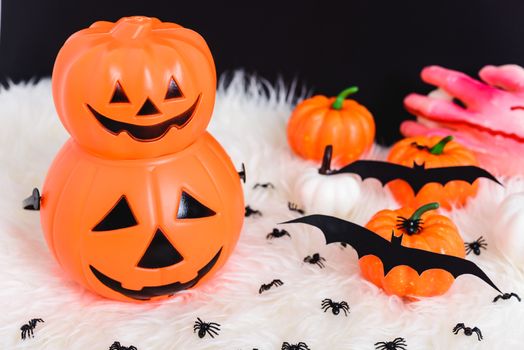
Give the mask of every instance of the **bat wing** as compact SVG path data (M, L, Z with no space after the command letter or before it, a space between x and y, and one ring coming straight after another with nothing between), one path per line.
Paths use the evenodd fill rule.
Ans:
M426 177L425 183L436 182L444 185L451 181L455 180L459 180L466 181L471 184L476 180L483 177L502 185L493 175L484 169L476 166L456 166L452 167L448 167L432 168L425 169Z
M398 179L404 180L411 184L412 180L413 172L412 168L401 165L388 162L368 160L360 160L349 164L338 170L331 173L331 174L350 173L354 173L359 175L364 180L368 178L376 178L384 185L393 180Z
M431 252L429 251L400 246L398 254L397 253L394 263L384 263L384 271L386 275L394 266L401 265L407 265L414 269L420 274L429 269L441 269L449 272L456 278L465 274L470 274L479 278L501 293L500 289L493 283L490 279L476 264L471 261L453 256Z
M282 224L298 223L302 223L314 226L318 228L323 232L327 244L338 242L350 244L356 251L359 258L369 254L374 255L380 258L391 254L391 245L389 241L362 226L334 217L316 214L299 218L285 222Z

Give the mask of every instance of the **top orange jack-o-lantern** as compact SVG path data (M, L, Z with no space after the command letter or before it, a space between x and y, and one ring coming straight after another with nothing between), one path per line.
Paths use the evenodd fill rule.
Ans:
M206 42L198 33L173 23L164 23L155 18L137 17L125 17L116 22L98 22L74 34L67 40L57 56L53 72L53 92L56 108L62 122L70 134L80 145L94 153L105 157L121 159L133 159L160 156L181 150L188 146L204 133L210 119L215 99L216 77L214 62Z
M122 18L117 23L99 22L73 35L59 53L53 75L54 98L61 119L72 136L61 149L48 171L41 197L34 209L40 208L42 225L48 246L63 269L77 282L102 296L123 301L145 301L166 298L182 290L194 287L211 277L225 262L231 254L240 234L244 215L243 196L239 176L227 154L215 139L205 130L211 116L215 93L215 73L212 58L202 38L196 33L176 25L145 17Z

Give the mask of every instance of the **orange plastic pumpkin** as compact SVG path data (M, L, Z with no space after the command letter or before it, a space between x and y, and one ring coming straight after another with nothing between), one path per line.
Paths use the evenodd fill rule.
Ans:
M76 141L89 151L105 157L131 159L161 156L181 150L188 146L204 133L210 119L215 99L216 81L215 66L209 49L203 38L197 33L173 23L164 23L155 18L141 17L125 17L115 23L107 22L96 22L90 27L73 34L66 42L58 54L53 71L53 94L57 111L63 124Z
M406 207L395 210L383 210L375 214L366 225L367 228L384 238L391 241L392 230L397 237L403 234L402 245L406 247L421 249L437 253L450 255L462 258L465 257L464 243L454 223L448 218L428 211L438 208L438 203L430 203L416 210ZM454 280L453 276L449 272L439 269L428 270L419 275L415 270L408 266L396 266L385 276L382 262L375 256L369 255L362 257L359 261L362 274L366 279L383 289L386 293L410 298L434 296L444 294L451 286Z
M215 273L229 257L238 239L244 216L243 196L238 174L226 153L211 135L205 131L211 116L215 93L215 74L213 62L206 44L198 34L174 24L147 17L122 18L117 23L99 22L73 35L59 53L53 74L53 93L59 116L72 137L63 147L50 167L43 189L40 208L42 225L48 245L61 266L74 280L102 296L123 301L141 301L161 299L202 283Z
M326 145L333 145L333 164L338 165L344 165L357 159L372 146L375 134L375 125L373 117L366 108L354 100L346 100L347 96L358 91L355 86L342 91L336 98L327 98L326 96L318 95L303 101L295 108L288 122L287 131L288 142L294 152L302 158L321 161Z
M412 167L414 163L421 165L424 163L426 168L454 166L478 165L476 157L473 153L460 144L453 141L451 135L442 139L436 136L432 137L419 136L404 139L395 144L390 151L388 157L388 161L406 166ZM478 187L478 180L471 184L465 181L452 181L443 186L437 183L431 183L427 184L415 195L409 184L402 180L394 180L388 184L389 188L397 201L403 206L416 207L422 204L430 202L438 202L443 208L450 209L452 205L463 206L468 198L476 194Z
M83 151L74 140L69 140L57 156L50 169L42 192L41 219L48 245L62 267L74 280L99 294L109 298L127 301L158 299L192 287L208 279L222 266L231 253L237 241L243 220L244 208L242 191L238 175L222 148L209 134L205 134L185 150L170 155L152 159L114 161L97 157Z

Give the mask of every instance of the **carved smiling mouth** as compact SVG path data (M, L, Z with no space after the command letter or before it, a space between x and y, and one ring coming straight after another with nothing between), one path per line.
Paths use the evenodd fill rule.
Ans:
M133 290L122 287L122 283L107 276L91 265L89 266L92 272L99 281L107 287L130 298L140 300L148 300L154 297L166 295L171 295L178 292L192 287L198 283L213 267L216 263L220 256L222 249L221 247L220 249L212 259L202 268L198 272L196 277L186 282L176 282L169 284L158 286L146 286L139 290Z
M200 94L193 104L185 111L163 122L156 124L144 126L117 121L101 114L88 104L87 105L88 108L102 126L109 132L115 135L126 132L134 139L143 142L154 141L163 137L172 127L176 127L178 129L182 128L189 123L197 106L201 96Z

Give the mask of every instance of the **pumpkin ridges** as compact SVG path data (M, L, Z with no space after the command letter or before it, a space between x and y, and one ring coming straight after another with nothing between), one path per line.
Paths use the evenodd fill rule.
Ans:
M342 149L348 150L342 159L342 163L348 163L355 160L365 151L370 148L371 144L367 144L366 139L367 135L374 134L374 127L371 131L371 122L369 117L361 110L356 110L352 116L347 113L343 113L345 123L347 129L350 133L350 138L345 141L347 146ZM357 146L352 148L349 144L350 139ZM350 103L355 101L346 101Z
M133 35L133 30L119 32L119 39L114 36L113 29L130 22L130 26L141 27L137 18L125 18L114 24L99 24L90 29L77 32L68 39L58 54L53 71L53 94L60 119L70 134L85 148L94 153L115 159L143 158L161 156L187 147L205 130L210 118L216 90L216 76L211 54L202 37L195 32L173 25L162 25L158 20L144 20L144 26L152 26L152 30L134 39L125 35ZM101 128L100 119L85 105L95 100L99 102L90 106L98 113L114 121L145 126L155 124L134 118L142 103L151 97L157 107L166 91L165 74L159 74L163 68L174 76L177 69L185 76L181 89L188 100L196 101L197 95L201 97L188 124L179 128L167 127L165 134L142 128L140 135L164 135L158 138L150 137L139 148L134 144L143 141L133 137L123 128L116 132ZM131 101L129 106L119 109L108 104L115 81L122 75L136 76L149 70L156 75L152 78L128 79L123 87ZM178 109L184 104L166 104L155 118L164 121L181 114L187 111ZM118 60L108 60L108 56L115 55L117 50L123 52ZM188 95L189 89L195 93ZM86 101L86 96L91 96L90 100ZM178 61L178 68L173 67Z
M441 254L444 250L447 254L464 258L464 244L453 222L448 218L430 211L423 213L421 217L422 223L421 232L410 235L396 228L397 218L402 217L411 218L415 210L411 208L404 207L396 210L380 210L367 222L366 227L390 242L392 230L397 237L403 234L402 246L430 251ZM429 296L443 294L448 290L454 280L452 275L442 270L435 269L426 271L419 276L414 269L407 266L398 266L394 268L384 277L383 265L377 257L370 256L359 259L359 264L363 276L383 289L387 293L402 296Z
M339 135L342 133L342 129L340 126L342 118L339 111L330 109L325 111L324 112L323 121L317 133L316 132L315 144L312 150L313 153L311 154L312 158L317 160L322 158L323 153L326 145L331 145L335 144L335 140L339 140L344 135ZM333 155L334 153L333 161L337 161L338 157L336 155L336 147L333 147Z
M334 102L336 98L328 98L324 96L316 96L300 103L294 110L288 123L287 131L288 141L293 151L301 157L308 159L320 160L325 146L329 144L333 145L333 161L335 166L347 163L355 160L372 144L374 136L374 122L372 117L366 109L355 101L345 99L340 110L332 109L331 106ZM311 110L303 108L303 103L307 102L309 106L316 105L326 112L324 121L326 125L322 130L315 133L305 134L304 128L298 128L297 120L306 118L313 113ZM361 114L367 114L366 123L373 125L362 128L362 121ZM304 138L315 139L315 142L307 144L302 143ZM338 121L334 120L336 114ZM373 130L372 134L368 130Z
M311 113L310 118L302 118L301 121L303 126L305 130L304 135L316 135L320 134L322 129L326 112L320 108L314 108ZM305 138L300 141L299 145L301 144L302 148L306 148L303 150L299 150L305 157L313 159L317 159L315 152L315 148L319 139L315 138L316 139L309 138Z

